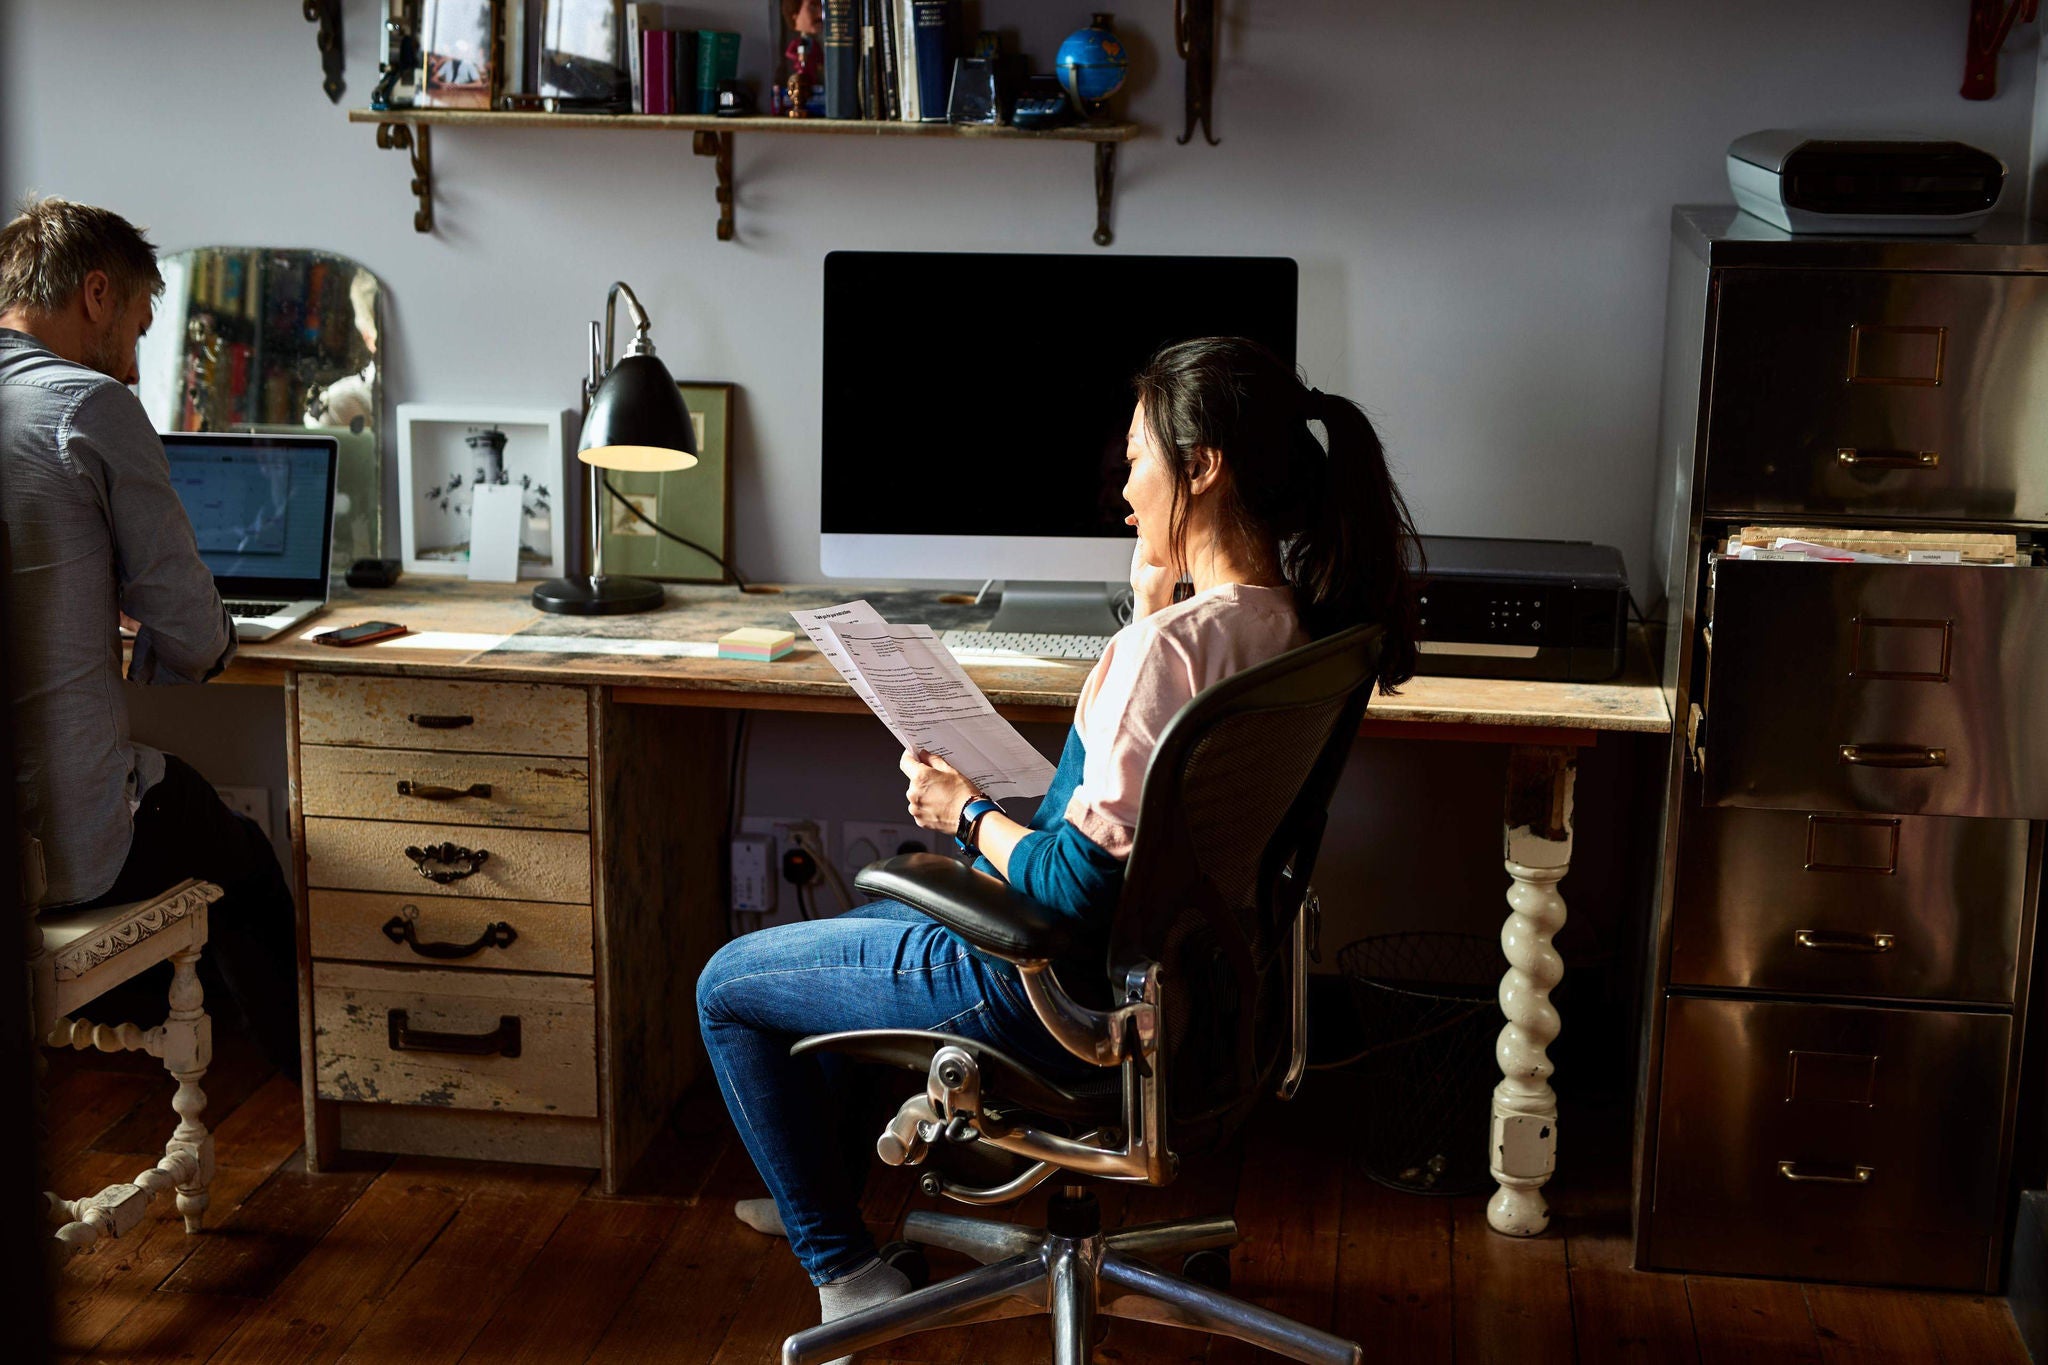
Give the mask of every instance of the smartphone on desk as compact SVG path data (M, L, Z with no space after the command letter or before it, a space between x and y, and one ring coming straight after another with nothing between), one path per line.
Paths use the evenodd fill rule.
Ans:
M381 621L370 621L326 631L310 637L313 643L334 646L354 646L403 635L408 633L408 628L401 624Z

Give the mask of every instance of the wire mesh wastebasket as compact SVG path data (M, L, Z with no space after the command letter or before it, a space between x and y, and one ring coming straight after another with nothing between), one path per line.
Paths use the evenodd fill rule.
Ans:
M1470 1194L1489 1186L1486 1136L1495 1071L1492 1044L1503 1022L1495 1000L1502 966L1497 941L1483 936L1436 932L1411 932L1365 937L1346 946L1337 959L1359 1028L1357 1051L1335 1064L1361 1077L1371 1096L1360 1117L1363 1167L1376 1182L1403 1191L1441 1195Z

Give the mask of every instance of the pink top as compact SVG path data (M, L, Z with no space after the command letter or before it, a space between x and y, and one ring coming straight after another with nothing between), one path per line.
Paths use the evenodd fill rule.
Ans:
M1168 723L1189 700L1209 685L1308 642L1295 612L1292 589L1224 583L1133 622L1116 635L1082 687L1074 722L1085 751L1082 778L1069 801L1064 817L1087 838L1117 858L1129 856L1146 768Z

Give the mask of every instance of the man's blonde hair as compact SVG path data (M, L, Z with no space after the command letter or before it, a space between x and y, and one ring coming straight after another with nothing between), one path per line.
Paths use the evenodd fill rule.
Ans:
M54 313L68 305L93 270L105 271L123 307L146 288L152 298L162 294L165 285L157 263L155 249L138 228L111 211L58 198L29 195L23 202L18 216L0 229L0 312L17 308L40 314Z

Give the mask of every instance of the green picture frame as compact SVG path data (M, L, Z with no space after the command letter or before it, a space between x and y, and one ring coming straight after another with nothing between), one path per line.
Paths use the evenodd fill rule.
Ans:
M698 445L698 463L692 469L663 473L610 471L609 483L654 521L730 563L732 531L730 458L735 386L729 383L678 382L678 387L693 417ZM730 574L710 557L662 535L630 513L617 497L606 497L604 544L605 572L667 582L724 583L732 581Z

